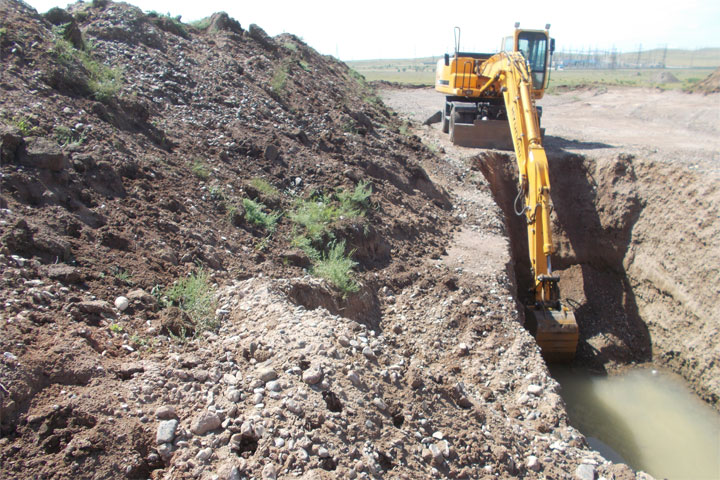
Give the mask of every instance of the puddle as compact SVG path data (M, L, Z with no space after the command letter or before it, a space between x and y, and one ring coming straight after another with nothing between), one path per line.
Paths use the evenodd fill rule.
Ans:
M644 471L660 479L720 479L720 415L691 392L680 377L673 374L646 368L635 368L620 375L606 376L595 375L586 370L563 366L553 366L550 371L562 386L561 394L566 403L572 425L586 436L590 445L610 461L625 463L634 469Z

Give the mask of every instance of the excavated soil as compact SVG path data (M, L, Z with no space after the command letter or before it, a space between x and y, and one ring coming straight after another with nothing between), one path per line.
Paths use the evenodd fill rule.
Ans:
M424 145L355 73L332 58L320 56L292 34L270 38L261 30L216 13L203 31L117 2L87 2L39 15L21 2L1 1L0 72L0 265L0 477L5 478L540 478L571 478L576 475L636 479L630 468L605 461L568 422L562 401L532 338L522 327L508 226L471 154ZM373 187L366 216L339 220L328 226L353 256L359 291L345 295L311 274L311 258L291 242L297 233L289 214L302 198L323 201L364 181ZM208 330L191 321L184 304L170 306L166 294L180 280L205 276L214 292ZM249 198L283 213L274 232L258 225L241 206ZM120 68L119 89L98 90L97 62ZM259 187L258 178L273 186L278 193Z
M715 341L720 326L716 313L719 309L717 280L720 276L720 249L718 245L720 186L717 96L699 97L681 93L631 89L601 89L549 96L539 102L544 105L545 144L549 158L553 206L553 235L557 251L552 260L566 304L574 307L582 335L578 361L602 369L625 365L629 362L654 362L680 372L704 399L717 408L720 391L720 352ZM486 150L467 157L467 164L482 172L505 216L518 285L518 298L523 298L529 281L525 225L513 212L517 171L512 153ZM408 104L406 113L419 121L431 116L440 101L432 90L387 90L383 97L394 109ZM436 125L422 128L423 140L451 151Z

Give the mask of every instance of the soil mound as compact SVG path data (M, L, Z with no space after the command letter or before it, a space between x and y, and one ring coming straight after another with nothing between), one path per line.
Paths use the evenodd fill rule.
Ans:
M669 72L661 72L653 76L653 82L658 83L678 83L679 81L676 76Z
M691 93L701 93L705 94L720 93L720 67L712 73L707 77L693 86L686 90Z

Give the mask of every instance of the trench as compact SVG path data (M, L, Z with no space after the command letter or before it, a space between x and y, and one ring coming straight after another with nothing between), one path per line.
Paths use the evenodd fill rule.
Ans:
M623 405L621 398L639 398L647 383L632 376L625 384L629 397L601 398L594 394L599 380L613 382L625 366L648 362L679 374L692 392L686 399L651 407L661 423L671 409L682 414L676 425L694 427L691 401L703 400L711 415L703 422L718 426L719 369L715 339L719 330L713 312L717 305L718 252L713 239L720 225L717 214L719 192L712 182L682 165L653 162L625 154L593 158L561 150L548 150L553 214L554 273L558 275L562 302L574 309L581 337L573 367L559 378L572 423L589 438L596 438L591 417L612 411L627 412L629 405ZM513 204L517 191L517 170L514 155L488 150L472 160L488 181L493 196L503 212L510 242L518 303L525 304L531 297L531 283L525 219L515 215ZM626 462L636 469L651 470L663 460L662 448L641 463L621 439L642 436L648 427L620 421L613 423L616 435L610 435L608 455L615 449L621 455L613 460ZM692 442L686 442L684 452L692 458ZM657 379L659 390L676 390ZM718 448L710 460L718 465ZM657 476L669 476L656 468Z

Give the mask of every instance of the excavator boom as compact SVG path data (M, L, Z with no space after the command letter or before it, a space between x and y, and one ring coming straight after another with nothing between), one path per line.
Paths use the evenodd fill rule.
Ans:
M510 142L516 156L519 174L518 187L524 204L516 213L526 218L529 253L533 278L533 298L527 305L526 324L535 337L548 361L564 361L573 359L579 336L575 315L560 302L558 278L552 274L551 256L554 251L550 217L551 208L549 171L547 158L542 143L543 132L539 123L540 115L534 99L541 97L547 85L550 54L548 43L552 46L548 31L519 30L516 25L515 37L508 37L506 44L515 48L490 55L457 52L451 62L448 55L438 63L436 90L447 94L443 117L443 130L449 132L453 143L465 146L481 146L487 148L506 148Z

